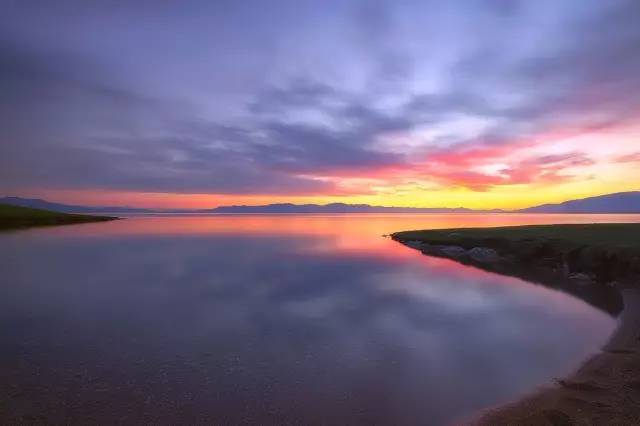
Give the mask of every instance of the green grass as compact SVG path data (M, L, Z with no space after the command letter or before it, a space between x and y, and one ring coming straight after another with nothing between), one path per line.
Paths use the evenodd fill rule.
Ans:
M4 204L0 204L0 230L16 229L40 226L48 226L72 224L96 222L108 221L118 219L114 217L73 214L62 213L45 210L28 208Z
M434 244L453 245L466 241L493 240L501 240L511 242L533 239L538 240L542 239L554 241L560 245L567 247L588 246L640 248L640 223L617 223L613 224L574 224L517 226L490 228L469 228L407 231L394 233L393 238L404 241L416 240Z

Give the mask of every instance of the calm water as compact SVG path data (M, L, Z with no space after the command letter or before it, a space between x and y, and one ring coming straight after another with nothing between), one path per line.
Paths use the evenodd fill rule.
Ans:
M129 424L443 424L473 415L480 409L508 401L573 370L583 358L604 344L616 321L575 298L553 290L421 255L380 235L393 231L422 228L552 222L640 221L640 216L470 215L341 215L333 216L276 216L138 217L116 222L38 229L0 234L0 423L22 422Z

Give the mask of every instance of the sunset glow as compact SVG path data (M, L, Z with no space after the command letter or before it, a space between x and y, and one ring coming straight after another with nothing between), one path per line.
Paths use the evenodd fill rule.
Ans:
M2 16L0 85L6 106L0 119L5 130L0 145L0 190L3 195L40 198L70 204L178 208L209 208L223 205L285 203L363 203L388 206L490 208L512 209L609 193L640 189L640 102L635 94L640 84L638 9L634 2L513 2L476 2L441 5L436 13L426 4L367 1L334 5L330 12L319 2L274 6L279 13L237 5L221 9L212 2L193 2L189 6L150 10L134 5L95 12L88 8L72 8L73 1L36 13L28 7L17 7ZM151 14L143 29L133 24L142 12Z

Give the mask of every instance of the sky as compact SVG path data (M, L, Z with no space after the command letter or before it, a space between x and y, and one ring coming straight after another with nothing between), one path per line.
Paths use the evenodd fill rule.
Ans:
M636 0L462 0L449 2L421 0L240 0L109 0L3 0L0 21L0 193L77 204L199 208L238 204L346 202L394 206L495 208L515 208L640 188L640 2Z

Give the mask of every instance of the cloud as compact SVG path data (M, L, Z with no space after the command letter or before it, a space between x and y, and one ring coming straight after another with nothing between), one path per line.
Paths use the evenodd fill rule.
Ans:
M62 1L59 10L12 3L1 19L0 46L0 124L4 130L0 146L0 189L37 187L113 189L154 192L317 195L351 193L339 178L376 179L381 186L413 181L428 184L461 186L482 192L501 185L566 182L576 178L575 171L605 161L589 148L550 150L554 142L637 122L640 99L631 95L640 87L640 7L637 1L540 3L498 1L443 5L409 2L364 1L328 11L323 2L282 0L266 10L257 3L239 5L194 1L179 4L167 1L154 8L126 3L107 9L102 2ZM621 163L637 161L633 153L613 160Z
M551 138L541 142L535 139L525 139L512 143L489 143L483 145L477 142L438 151L427 157L425 161L414 166L424 177L434 179L448 185L454 185L478 191L485 191L495 186L550 183L555 184L573 180L576 176L570 172L577 168L589 167L597 163L584 152L566 152L561 154L531 155L533 148L539 148L542 143L552 145L556 142Z
M622 163L627 163L640 162L640 152L636 152L636 153L627 154L625 155L619 156L614 159L615 162Z
M3 68L3 82L15 91L6 91L11 109L6 116L8 133L21 143L3 143L1 165L4 185L38 185L44 182L51 187L97 188L168 192L261 193L272 194L314 194L345 191L329 182L302 175L306 173L317 173L327 168L346 168L371 167L395 161L394 156L367 150L365 141L378 121L362 108L352 108L348 113L357 124L355 129L337 131L324 127L265 120L258 111L256 119L242 126L222 125L214 122L200 121L173 111L163 100L146 99L99 82L76 80L58 72L53 66L34 53L2 48L0 55L12 66ZM314 104L323 95L322 87L296 85L289 90L272 91L258 100L270 112ZM36 127L27 118L39 122Z
M175 192L268 193L319 193L331 190L333 185L317 180L279 172L264 166L258 160L259 146L252 137L249 129L207 123L203 124L172 110L178 105L161 100L146 98L120 88L96 71L94 65L81 62L75 57L52 57L5 44L0 47L0 87L4 96L2 120L4 136L0 149L0 175L4 187L46 185L52 187L96 188ZM74 72L66 72L65 67L71 67Z

